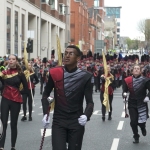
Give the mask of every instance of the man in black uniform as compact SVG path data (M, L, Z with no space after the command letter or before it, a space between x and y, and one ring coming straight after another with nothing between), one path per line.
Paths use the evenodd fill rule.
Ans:
M130 116L130 123L134 136L133 135L134 140L133 143L139 143L139 139L140 135L138 133L138 125L141 129L143 137L144 136L146 136L146 122L148 118L148 107L147 103L149 100L150 94L149 92L147 95L147 88L150 93L150 90L150 79L141 76L141 69L139 65L135 65L133 68L133 76L130 76L124 79L123 86L123 97L126 97L126 92L129 92L128 105L129 112Z
M52 144L53 150L66 150L66 143L68 143L68 150L81 150L83 137L84 133L84 127L87 121L89 121L93 111L93 107L94 105L92 95L92 85L91 80L92 74L87 71L77 68L77 63L80 59L80 57L81 53L79 48L73 45L71 45L66 48L64 55L64 67L60 66L61 67L56 67L49 70L49 78L44 91L42 101L44 117L42 121L43 121L44 127L47 128L50 121L46 121L47 112L48 104L47 98L50 94L54 87L54 91L55 105L53 118L52 129ZM85 96L86 103L86 107L83 113L83 101Z

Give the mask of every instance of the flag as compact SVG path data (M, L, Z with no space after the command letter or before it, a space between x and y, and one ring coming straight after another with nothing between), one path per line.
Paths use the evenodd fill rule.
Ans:
M60 41L58 35L57 36L57 47L58 61L58 66L62 66L62 57L61 48Z
M102 50L103 61L104 73L106 77L108 76L107 65L106 58L104 52Z
M107 111L110 111L109 99L109 95L108 88L110 84L111 83L110 78L113 78L113 76L111 73L109 77L108 76L108 71L107 67L108 69L106 59L104 52L102 50L103 62L104 71L105 79L105 86L104 93L103 98L104 96L103 104L106 108Z
M28 56L26 48L26 43L24 43L24 61L26 69L28 69Z
M136 64L139 64L138 58L136 61Z
M58 35L56 35L57 37L57 47L58 61L58 66L62 66L62 57L61 48L60 41ZM55 99L51 104L51 106L49 107L51 107L50 111L53 111L55 106Z
M28 69L28 56L26 48L26 43L24 43L24 61L26 69L24 72L25 76L27 80L28 81L30 74L29 70ZM20 86L19 90L20 88L20 91L23 90L23 86L21 82Z

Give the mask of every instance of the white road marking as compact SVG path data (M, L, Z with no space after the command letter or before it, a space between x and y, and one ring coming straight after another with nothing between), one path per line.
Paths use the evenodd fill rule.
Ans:
M9 124L10 124L10 121L6 122Z
M19 115L20 113L20 115L23 114L23 111L20 111Z
M53 111L49 112L52 114L55 112Z
M122 113L121 117L125 117L125 112L122 112Z
M110 150L117 150L118 149L119 139L120 138L114 138L112 145Z
M45 137L51 136L51 129L46 129L46 132ZM43 133L44 129L41 129L41 136L43 136Z
M96 110L96 112L95 110L93 114L96 115L98 114L99 110Z
M122 130L124 123L124 121L120 121L118 126L117 130Z
M26 115L29 115L29 112L27 112ZM33 110L32 113L34 112ZM25 115L20 115L23 116Z
M41 108L42 108L42 106L38 107Z

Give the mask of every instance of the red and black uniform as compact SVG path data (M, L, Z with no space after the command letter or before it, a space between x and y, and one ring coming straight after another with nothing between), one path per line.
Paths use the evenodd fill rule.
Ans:
M147 95L147 89L148 89L150 93L150 81L149 79L144 77L140 75L137 77L132 76L125 78L125 79L123 83L123 93L125 92L129 92L128 105L129 112L130 116L130 123L134 136L135 139L139 139L138 128L139 125L141 129L143 131L145 130L146 122L146 121L148 117L148 108L147 103L144 102L144 100L146 96L150 97L150 94Z
M33 99L32 98L34 97L35 91L35 86L38 82L39 83L38 77L37 76L34 72L30 72L30 80L28 80L28 94L23 94L23 111L24 115L22 119L21 118L22 121L26 120L26 115L27 107L26 106L27 100L28 98L28 103L29 117L29 121L32 121L32 107Z
M102 84L100 91L100 98L102 105L102 119L104 119L106 112L106 108L104 104L103 103L104 98L105 86L105 79L102 77L101 76ZM111 82L111 83L108 87L109 100L110 110L109 114L109 118L111 118L112 112L112 108L113 94L115 86L114 84L114 80L111 78L110 78ZM109 73L108 76L109 78L110 76L110 75Z
M92 85L91 84L93 90L94 82L94 75L95 69L94 65L90 64L87 64L87 71L91 73L92 73L91 81Z
M0 147L4 148L4 146L6 134L7 125L9 113L10 111L11 117L11 146L14 147L15 147L15 145L17 137L17 123L20 110L21 106L22 101L23 102L21 94L19 90L20 85L22 82L24 89L27 89L27 82L24 74L23 73L19 74L18 75L18 71L15 67L15 69L9 69L5 71L0 72L1 81L2 79L4 82L4 88L2 93L1 108L1 118L3 125L3 135L1 140L0 141ZM27 93L27 91L25 90L22 92Z
M92 91L91 80L92 74L84 70L80 69L76 67L70 71L65 67L58 67L50 69L49 74L49 78L44 91L42 101L44 115L45 114L47 113L48 103L47 98L50 94L54 87L54 91L55 105L53 118L52 129L52 144L53 150L66 150L66 142L68 142L68 149L71 150L81 150L82 145L82 141L84 133L84 126L79 125L78 119L82 114L86 115L89 121L92 114L93 110L94 103L93 105ZM83 102L85 96L86 103L86 107L84 113L83 110Z
M43 92L44 83L48 82L47 81L47 77L48 69L46 66L45 68L40 70L40 94L44 93Z
M100 68L99 65L95 65L94 68L94 74L93 72L94 78L95 92L97 92L97 90L100 91L100 81L99 68Z

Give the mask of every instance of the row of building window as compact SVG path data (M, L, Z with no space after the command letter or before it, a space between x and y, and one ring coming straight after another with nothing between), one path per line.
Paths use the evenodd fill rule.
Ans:
M11 41L12 43L11 38L11 30L12 32L11 23L13 22L11 18L11 15L12 13L10 8L7 8L7 32L6 30L7 43L6 48L7 46L7 54L10 54L11 52ZM17 54L18 54L18 37L19 39L18 30L18 25L19 27L18 20L18 13L16 10L14 13L14 44L15 42L14 47L14 53ZM25 25L24 27L25 21L25 16L26 15L22 14L21 23L21 35L20 35L22 43L21 47L23 47L23 42L25 38Z

